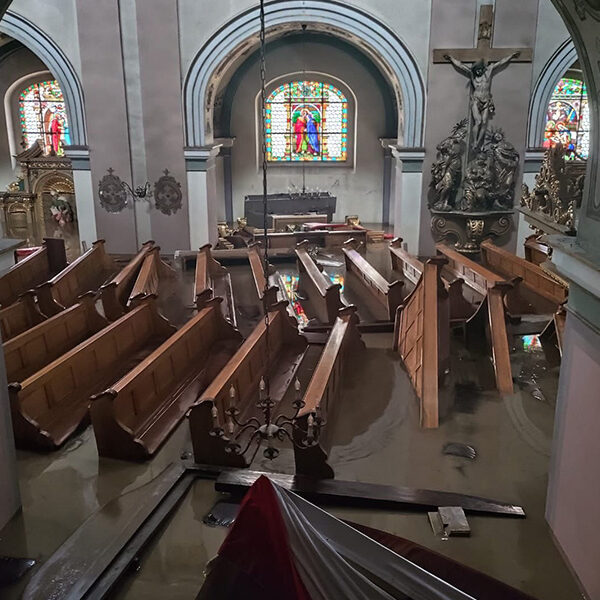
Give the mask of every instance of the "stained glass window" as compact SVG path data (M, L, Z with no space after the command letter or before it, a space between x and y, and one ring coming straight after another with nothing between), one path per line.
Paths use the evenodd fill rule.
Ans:
M546 124L543 147L553 147L560 141L566 150L566 159L577 160L587 159L589 152L590 114L585 83L579 79L562 78L553 92L547 111Z
M332 84L316 81L293 81L279 86L266 98L265 113L265 134L267 150L267 161L318 161L322 162L343 161L347 160L348 114L348 102L343 93Z
M46 154L64 155L64 145L70 144L69 126L62 92L56 79L33 84L21 92L19 100L20 121L23 140L23 144L27 149L38 140L42 140Z

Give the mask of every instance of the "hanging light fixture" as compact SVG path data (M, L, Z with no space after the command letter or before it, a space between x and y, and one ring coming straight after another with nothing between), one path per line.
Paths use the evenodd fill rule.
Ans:
M231 386L229 396L229 405L225 411L226 419L226 429L220 425L218 407L213 403L212 412L213 425L210 435L222 438L226 441L226 451L236 455L245 455L255 441L267 443L262 455L271 460L278 456L279 451L274 445L275 440L282 441L287 439L298 448L308 448L318 444L321 429L325 424L319 407L307 415L307 430L299 427L297 422L300 412L305 405L302 396L300 382L296 377L294 385L296 395L292 405L295 412L292 416L279 415L273 419L273 410L277 403L270 397L270 382L267 373L260 380L256 407L262 414L262 422L255 416L243 422L238 421L239 410L236 405L236 388ZM260 62L262 138L261 150L262 154L262 196L263 218L263 269L265 274L269 273L268 202L267 154L265 121L266 113L266 69L265 0L260 0ZM265 354L264 359L265 371L270 362L269 323L269 307L263 302L265 333ZM265 287L262 294L266 298L269 287L268 277L265 277ZM250 436L243 448L240 441L245 436Z

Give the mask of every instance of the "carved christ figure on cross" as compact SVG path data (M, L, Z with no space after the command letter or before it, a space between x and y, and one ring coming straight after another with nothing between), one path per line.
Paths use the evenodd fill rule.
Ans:
M456 59L448 54L444 54L444 59L451 62L458 70L464 73L469 77L471 85L471 114L473 121L473 132L472 137L474 149L479 149L483 144L488 123L495 110L491 89L492 78L495 71L520 55L520 51L508 55L494 63L488 63L484 58L470 66Z

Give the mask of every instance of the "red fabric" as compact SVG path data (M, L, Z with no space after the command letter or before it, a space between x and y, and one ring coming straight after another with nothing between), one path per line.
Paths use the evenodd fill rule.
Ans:
M280 511L279 503L272 484L267 477L261 476L248 491L241 505L239 513L230 532L219 550L219 556L232 563L262 590L264 599L283 600L311 600L296 569L289 545L286 526Z

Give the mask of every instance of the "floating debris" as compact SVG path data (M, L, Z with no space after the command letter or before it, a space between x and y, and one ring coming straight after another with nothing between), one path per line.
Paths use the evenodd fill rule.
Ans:
M474 447L466 444L455 442L449 442L444 445L443 450L443 454L452 455L462 457L473 460L477 457L477 453Z

